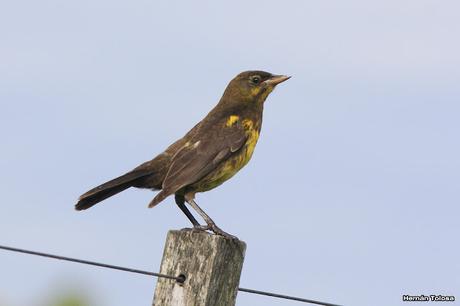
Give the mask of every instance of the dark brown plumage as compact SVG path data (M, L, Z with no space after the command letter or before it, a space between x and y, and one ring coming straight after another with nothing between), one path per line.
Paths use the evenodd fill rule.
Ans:
M203 120L196 125L183 137L171 145L162 153L153 159L144 163L127 173L92 189L80 196L75 208L79 210L84 210L111 196L116 194L130 187L147 188L160 191L148 206L153 207L169 196L175 194L176 203L187 216L193 224L195 229L211 230L218 234L230 237L234 237L220 230L212 220L198 206L194 201L195 193L209 190L218 186L238 172L250 159L258 139L261 126L264 101L276 85L288 79L290 77L273 75L262 71L247 71L238 75L230 82L218 104L213 108ZM205 219L207 225L202 227L184 205L185 200Z

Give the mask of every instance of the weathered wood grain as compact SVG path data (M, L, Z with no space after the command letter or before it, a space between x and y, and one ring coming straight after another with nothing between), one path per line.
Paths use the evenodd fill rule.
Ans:
M246 246L244 242L232 240L204 232L188 231L169 231L167 237L161 266L160 273L177 276L181 274L186 276L186 281L182 284L170 279L158 278L157 284L154 296L153 306L234 306L245 253Z

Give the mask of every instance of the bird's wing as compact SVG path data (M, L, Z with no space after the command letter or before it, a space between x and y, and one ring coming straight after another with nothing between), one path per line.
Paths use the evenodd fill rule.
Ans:
M174 157L170 168L163 183L163 189L164 191L173 193L183 187L196 182L216 168L222 160L226 159L234 152L240 149L247 139L246 133L241 129L236 126L231 128L227 128L215 130L211 130L207 133L200 135L199 139L193 139L188 145L183 147Z
M174 193L185 186L195 183L215 169L220 163L242 147L247 140L247 136L243 129L238 124L231 127L221 128L214 128L203 130L194 137L175 154L170 167L163 182L163 186L162 190L149 205L151 208L168 196Z

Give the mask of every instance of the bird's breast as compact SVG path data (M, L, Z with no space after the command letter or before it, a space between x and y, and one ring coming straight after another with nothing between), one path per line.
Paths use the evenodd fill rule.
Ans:
M259 129L252 119L245 119L241 122L247 136L247 139L244 145L228 159L221 164L217 169L208 175L197 184L194 189L198 192L208 191L220 185L233 176L248 163L252 156L259 137Z
M248 163L251 158L258 140L259 136L259 128L255 126L254 121L249 119L245 119L242 123L247 136L247 140L245 144L242 149L242 151L245 151L240 156L240 161L239 159L240 166L238 170L240 169Z

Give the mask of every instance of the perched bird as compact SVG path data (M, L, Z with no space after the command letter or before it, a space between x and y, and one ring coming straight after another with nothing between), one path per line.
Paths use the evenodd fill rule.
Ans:
M175 194L175 202L191 222L195 230L210 230L216 234L231 238L237 238L220 229L210 217L198 206L194 200L196 193L211 190L229 179L248 163L252 155L258 139L261 128L264 102L268 96L278 84L291 78L283 75L275 75L262 71L247 71L241 73L231 80L218 104L212 109L204 119L197 124L182 138L173 143L162 153L125 174L92 189L80 196L75 206L76 210L84 210L107 198L112 196L130 187L147 188L160 191L149 204L149 208L153 207L171 195ZM200 225L185 205L185 201L199 213L207 225Z

